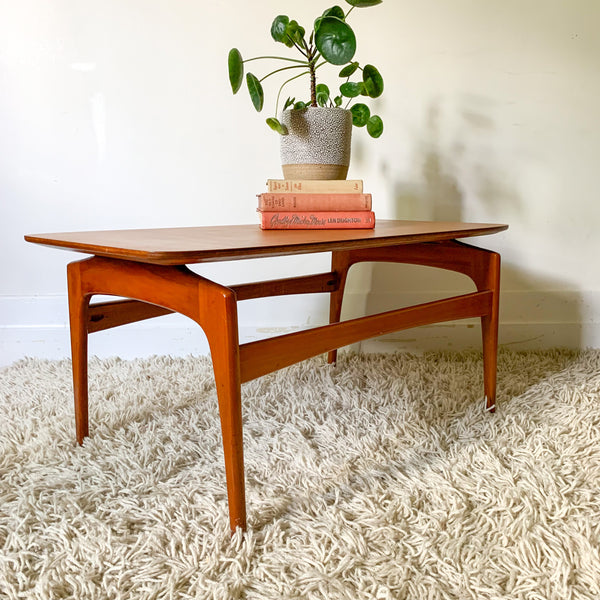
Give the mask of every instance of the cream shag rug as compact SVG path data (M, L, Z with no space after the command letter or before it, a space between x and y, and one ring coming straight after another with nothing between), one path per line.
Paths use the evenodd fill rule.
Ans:
M90 361L91 435L82 448L75 445L69 361L24 360L0 371L0 597L10 599L325 599L532 599L600 599L600 351L558 352L501 353L499 361L499 406L495 415L484 412L481 398L482 368L479 353L343 355L335 368L317 358L244 385L245 447L249 530L230 539L216 398L209 358Z

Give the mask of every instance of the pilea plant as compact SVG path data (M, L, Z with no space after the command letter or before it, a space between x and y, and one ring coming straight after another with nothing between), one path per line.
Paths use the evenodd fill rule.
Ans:
M299 71L281 84L274 109L277 116L282 89L290 82L306 75L310 80L310 98L306 101L288 97L283 106L283 110L288 108L301 109L309 107L325 106L350 108L353 124L359 127L366 126L368 133L376 139L383 132L383 122L379 116L371 114L369 107L360 101L350 106L353 100L361 96L376 98L382 94L384 86L383 79L376 67L370 64L361 67L359 63L353 60L356 50L356 36L347 21L349 15L356 8L365 8L380 4L383 0L344 0L351 6L347 13L337 5L326 10L316 19L307 39L305 29L295 21L284 15L277 16L271 26L271 35L274 40L296 50L302 55L302 59L279 56L259 56L244 60L238 48L231 49L228 58L229 78L234 95L241 88L244 78L244 64L256 60L265 59L286 61L293 64L276 69L259 78L249 71L245 77L251 100L256 110L261 112L264 102L263 80L275 74L295 70ZM338 72L343 81L339 87L339 94L332 96L327 85L317 82L317 71L326 64L344 67ZM266 119L268 126L283 135L287 134L287 128L274 116Z

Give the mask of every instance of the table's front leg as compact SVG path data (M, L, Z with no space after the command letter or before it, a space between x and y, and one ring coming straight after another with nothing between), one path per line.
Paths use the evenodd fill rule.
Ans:
M89 316L89 300L92 295L103 294L126 297L165 308L186 315L198 323L206 334L211 351L221 422L231 529L246 528L245 490L243 456L241 394L237 308L235 291L195 274L183 266L160 266L121 260L94 257L68 265L68 281L77 439L80 444L88 434L87 335L92 328ZM139 309L132 303L130 323L139 319ZM120 318L121 325L127 320Z
M202 311L209 317L203 326L209 343L218 398L224 455L231 531L235 531L237 527L246 528L245 484L244 471L242 422L241 389L237 305L235 296L210 293L202 296L205 305Z

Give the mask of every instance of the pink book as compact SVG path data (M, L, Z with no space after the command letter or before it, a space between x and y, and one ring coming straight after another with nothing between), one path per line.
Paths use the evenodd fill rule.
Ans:
M372 197L370 193L301 193L290 192L286 193L262 193L258 195L258 209L268 211L356 211L372 209Z
M372 229L375 225L375 215L373 211L259 211L261 229Z

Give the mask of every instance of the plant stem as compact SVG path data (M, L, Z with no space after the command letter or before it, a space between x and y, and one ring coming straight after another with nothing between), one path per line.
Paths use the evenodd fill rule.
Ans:
M291 78L286 81L281 85L277 96L276 105L276 112L275 110L276 118L278 115L278 106L281 92L286 84L306 74L307 74L307 72L303 72Z
M310 85L311 107L317 107L316 92L316 81L315 66L313 61L311 61L308 66L309 66L310 80Z
M294 47L302 54L308 58L308 56L307 52L294 41L293 40Z
M313 107L317 107L316 90L316 75L315 71L316 69L315 64L318 58L318 53L316 49L312 45L308 50L308 65L310 77L310 105Z

